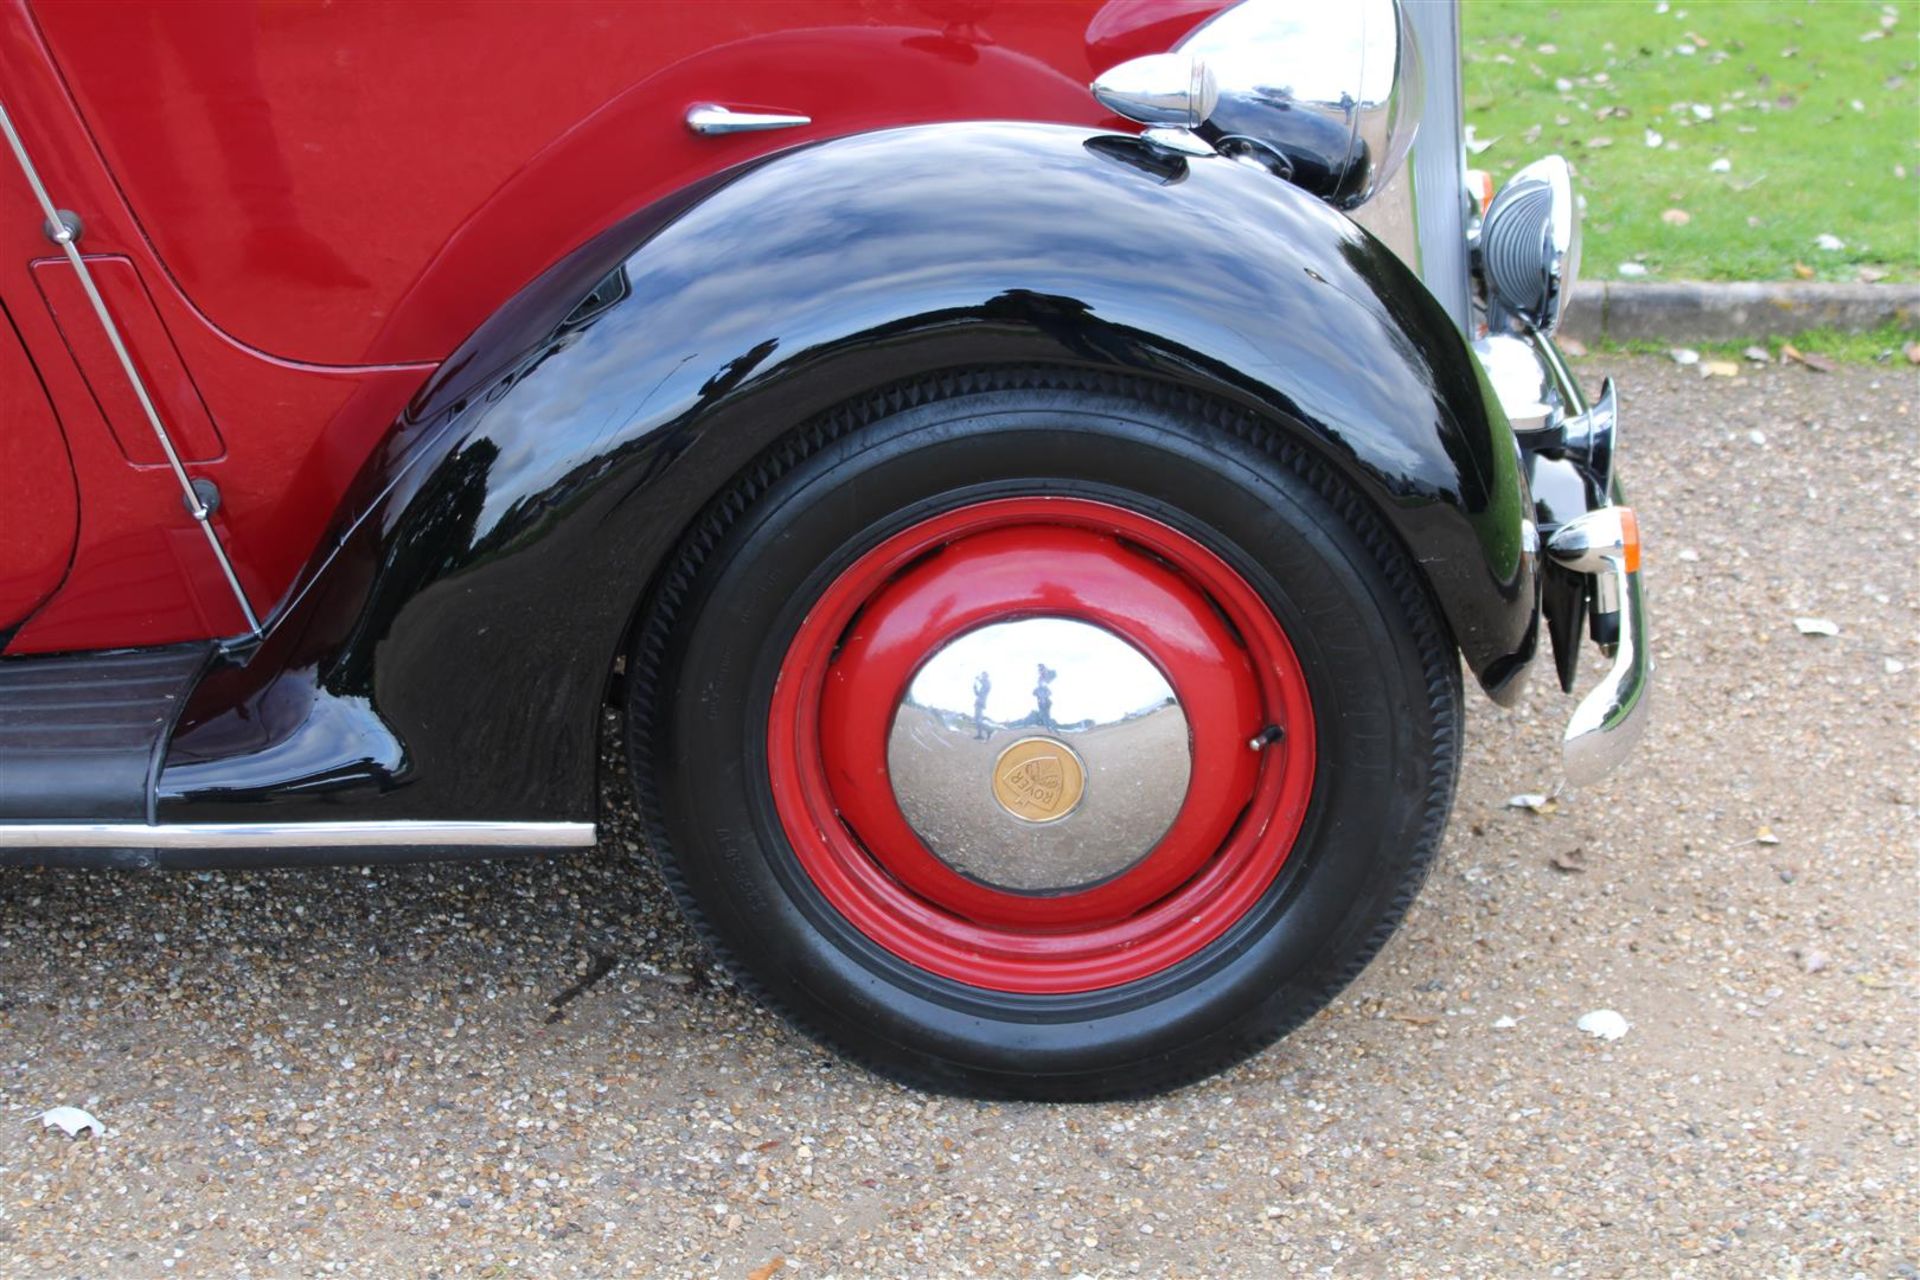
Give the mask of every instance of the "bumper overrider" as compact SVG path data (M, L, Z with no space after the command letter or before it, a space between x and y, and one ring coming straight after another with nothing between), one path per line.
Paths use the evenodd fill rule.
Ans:
M1594 577L1600 615L1614 614L1611 667L1605 677L1577 706L1563 736L1564 768L1570 782L1590 782L1621 764L1631 752L1643 730L1649 705L1650 663L1638 559L1637 533L1631 530L1632 510L1611 504L1589 512L1561 527L1547 545L1548 554L1559 563Z

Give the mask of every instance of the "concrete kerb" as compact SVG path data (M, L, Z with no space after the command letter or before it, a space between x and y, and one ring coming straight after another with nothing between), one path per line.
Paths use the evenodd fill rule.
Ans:
M1585 342L1600 341L1724 342L1789 336L1819 327L1862 332L1893 323L1920 332L1920 284L1885 284L1645 282L1596 281L1580 283L1560 332Z

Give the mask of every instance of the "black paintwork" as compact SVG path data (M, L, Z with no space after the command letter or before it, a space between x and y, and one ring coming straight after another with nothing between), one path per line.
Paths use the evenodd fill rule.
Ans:
M150 822L153 787L166 737L212 652L211 643L192 643L155 649L7 658L0 661L0 821L84 820Z
M799 149L724 176L611 230L536 281L449 360L360 481L366 517L344 532L256 651L201 683L161 778L161 820L400 818L576 820L593 816L596 736L608 672L655 571L706 500L785 432L855 394L944 368L1038 362L1115 368L1195 387L1283 422L1371 498L1422 566L1472 670L1502 692L1534 645L1534 568L1519 543L1527 495L1514 440L1449 317L1391 252L1322 204L1253 167L1218 158L1188 159L1134 140L1045 125L966 125L889 131Z

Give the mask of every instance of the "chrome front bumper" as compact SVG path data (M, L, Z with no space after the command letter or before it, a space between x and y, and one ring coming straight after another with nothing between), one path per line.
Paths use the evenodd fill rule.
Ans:
M1548 336L1488 335L1472 344L1523 449L1578 472L1584 510L1573 513L1540 504L1536 512L1544 555L1559 566L1592 579L1588 598L1595 631L1608 639L1600 648L1612 661L1607 673L1578 703L1563 734L1563 766L1567 781L1578 786L1596 781L1628 760L1643 733L1650 710L1651 659L1639 563L1638 535L1630 509L1620 505L1612 468L1618 407L1610 379L1596 402L1589 404Z

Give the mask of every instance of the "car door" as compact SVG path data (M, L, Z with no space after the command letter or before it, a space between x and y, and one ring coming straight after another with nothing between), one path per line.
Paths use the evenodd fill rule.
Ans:
M65 439L35 369L5 308L0 306L0 641L55 591L66 576L78 530L78 501L75 479Z

